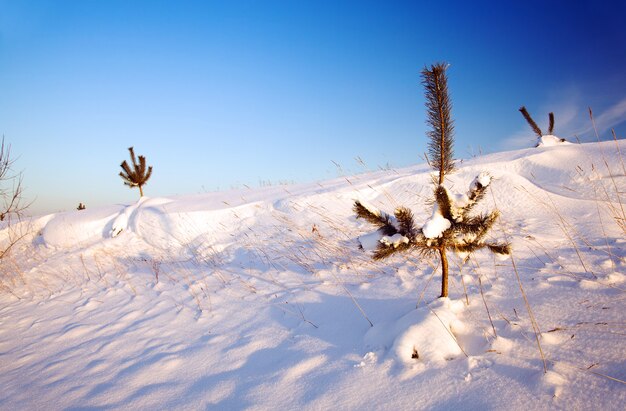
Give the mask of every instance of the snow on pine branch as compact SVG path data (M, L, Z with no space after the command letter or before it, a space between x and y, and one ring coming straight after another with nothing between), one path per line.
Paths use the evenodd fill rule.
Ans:
M380 259L399 251L404 251L415 246L423 252L443 247L448 248L465 258L470 253L484 247L501 254L508 254L510 245L485 242L485 237L500 214L496 211L485 215L473 216L469 213L476 203L481 200L492 181L491 174L482 171L471 182L466 193L452 194L442 184L435 189L435 201L431 215L420 228L415 224L412 211L404 207L399 207L392 216L368 204L356 200L354 209L358 218L363 218L378 227L377 231L357 238L364 251L375 251L373 258Z

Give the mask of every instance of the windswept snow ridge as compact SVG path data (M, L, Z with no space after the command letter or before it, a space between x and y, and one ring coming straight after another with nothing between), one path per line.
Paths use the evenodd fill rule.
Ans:
M409 252L378 263L357 246L357 237L365 250L375 249L380 240L400 247L407 239L401 236L363 235L370 225L354 218L352 206L354 198L367 198L370 210L390 210L402 203L412 210L416 221L427 221L423 233L433 239L450 223L425 203L433 189L428 166L376 172L307 185L244 190L173 198L144 198L138 203L42 216L0 229L0 245L7 245L16 234L25 235L0 262L0 410L33 409L366 409L389 410L428 409L626 409L624 315L626 307L626 220L621 205L626 204L626 172L615 142L588 144L560 144L469 159L445 182L451 192L467 192L449 198L459 207L467 206L477 185L490 187L476 213L497 208L502 216L491 232L512 242L514 261L498 261L488 254L475 254L467 261L450 259L450 299L439 299L439 260ZM626 144L619 140L619 149L626 153Z

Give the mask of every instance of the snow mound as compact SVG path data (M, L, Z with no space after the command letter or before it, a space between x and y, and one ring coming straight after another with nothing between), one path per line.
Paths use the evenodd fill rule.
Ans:
M401 322L409 321L414 322L405 331L400 333L393 343L392 352L399 361L408 366L414 365L416 361L425 363L429 366L443 366L449 361L457 357L463 353L455 335L455 330L463 330L463 323L457 318L457 314L462 308L462 302L452 302L446 298L437 301L429 306L420 308L404 317Z
M110 237L115 237L125 230L133 229L137 231L138 223L140 217L139 213L145 210L153 210L171 202L171 200L163 198L156 198L152 199L147 197L141 197L137 203L128 206L121 210L120 212L113 222L109 233ZM164 216L166 214L165 210L160 210Z
M560 145L567 145L571 144L564 139L553 135L543 135L543 136L539 138L536 147L548 147Z
M107 237L110 230L110 223L120 211L121 206L113 206L104 208L65 212L54 215L45 225L42 231L42 237L45 244L52 247L66 248L70 248L77 245L87 245L101 240Z
M154 242L155 238L164 237L163 232L175 232L174 228L181 226L175 219L176 214L169 213L163 206L172 202L171 199L142 197L137 203L126 206L119 205L96 209L66 212L53 215L42 229L42 237L45 245L53 247L61 247L88 246L108 238L114 238L125 232L134 232Z
M452 301L447 298L440 298L427 306L423 306L408 313L392 323L377 323L366 333L365 340L370 348L388 350L388 355L404 368L409 374L422 371L426 369L443 367L448 362L464 354L457 338L465 333L466 327L459 317L465 308L461 301Z

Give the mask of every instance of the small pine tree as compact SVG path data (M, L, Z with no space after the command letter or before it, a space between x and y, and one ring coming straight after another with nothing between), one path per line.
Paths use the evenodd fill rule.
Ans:
M548 115L549 119L548 132L544 135L542 131L538 126L526 109L523 105L519 110L537 137L538 138L538 142L536 146L539 146L542 138L546 135L553 135L554 129L554 113L550 112ZM567 140L561 138L557 140L563 143Z
M431 130L427 132L429 143L430 164L439 173L435 182L433 214L420 229L416 226L413 214L408 208L402 207L396 209L393 217L386 213L365 205L359 201L355 202L354 208L357 218L361 218L378 227L380 238L372 258L379 260L401 251L415 250L424 255L439 254L442 268L442 278L441 297L448 297L448 263L446 251L455 252L466 257L473 252L486 247L495 254L510 254L510 244L487 241L485 237L499 216L498 211L476 216L470 214L477 202L483 198L492 176L483 172L473 180L462 201L455 201L444 186L445 174L454 171L453 148L453 122L451 118L451 104L447 89L446 65L440 63L424 69L422 75L426 98L427 120Z
M146 170L146 160L144 156L139 155L139 163L137 163L134 152L133 147L130 147L129 150L133 168L131 169L126 161L123 161L120 166L124 171L119 173L120 177L124 180L124 184L129 186L131 188L138 187L140 192L140 197L143 197L143 185L145 185L152 173L152 166L149 166Z

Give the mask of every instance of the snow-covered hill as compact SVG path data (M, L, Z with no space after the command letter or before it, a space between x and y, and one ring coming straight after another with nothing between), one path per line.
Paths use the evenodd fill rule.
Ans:
M464 161L446 182L451 191L464 191L475 176L486 170L494 177L484 210L498 208L503 215L493 235L513 242L513 258L502 261L487 253L475 255L463 266L458 259L451 260L450 299L439 299L439 262L408 253L377 263L357 247L356 238L371 230L367 223L353 217L353 201L358 199L390 212L398 205L410 206L419 222L431 216L432 180L427 166L369 173L307 185L282 186L173 198L145 198L137 204L55 214L32 219L12 228L28 234L0 263L0 409L506 409L626 409L626 235L624 224L626 174L615 142L562 145L495 154ZM1 241L6 242L9 230L3 229ZM626 143L619 141L619 148L626 153Z

